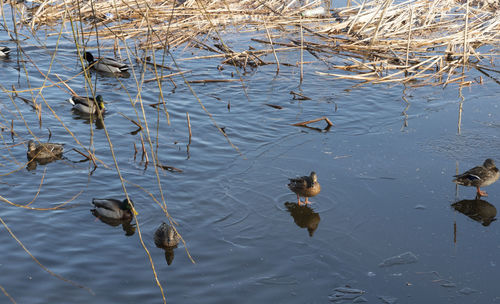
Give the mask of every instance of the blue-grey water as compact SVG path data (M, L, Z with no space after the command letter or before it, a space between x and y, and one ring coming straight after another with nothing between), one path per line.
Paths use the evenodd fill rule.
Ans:
M490 303L499 302L500 224L494 220L500 199L500 183L485 188L489 195L483 199L491 217L483 226L481 217L474 219L454 210L450 204L475 197L474 188L456 188L452 176L490 158L499 161L500 86L489 78L462 89L463 105L460 135L457 131L461 98L458 85L413 87L398 84L357 86L357 82L333 79L316 73L330 71L321 61L305 65L304 81L299 85L299 67L281 66L277 76L275 64L240 71L242 82L191 84L193 90L213 119L205 112L181 77L174 77L176 88L168 79L162 83L170 124L164 110L159 112L149 105L160 102L157 82L143 83L140 92L153 146L162 165L177 167L183 172L157 171L169 213L186 243L176 247L171 265L167 265L164 251L153 244L154 230L168 218L149 194L161 199L154 162L145 163L133 147L141 148L141 133L131 134L137 127L122 115L138 120L129 98L135 101L138 90L134 77L116 79L93 73L92 77L109 110L104 120L125 185L139 215L134 234L127 236L122 226L110 226L96 219L90 212L92 198L125 197L104 130L72 113L65 87L47 86L36 100L42 109L42 127L33 108L7 92L14 86L19 90L42 87L47 72L52 80L71 78L82 70L70 37L64 37L57 49L57 59L49 66L57 42L55 37L46 39L44 48L33 38L20 42L31 62L17 52L15 43L1 30L0 42L13 50L9 58L0 60L0 111L2 158L0 165L1 224L0 229L0 302L33 303L163 303L147 252L140 243L143 239L168 303L327 303L334 300L337 286L363 290L365 294L343 302L383 303L396 298L399 303ZM203 79L238 79L236 69L229 65L219 72L220 59L180 60L207 52L178 49L173 52L188 81ZM35 136L46 142L51 134L51 142L65 143L65 158L30 170L25 169L27 141ZM315 171L323 189L310 206L298 208L295 195L286 187L289 178ZM323 116L328 117L335 125L325 132L290 125ZM384 267L378 266L386 259L411 251L417 261ZM73 149L84 150L75 140L94 150L101 162L96 169ZM80 74L67 84L79 94L85 94L84 80ZM298 51L278 54L281 62L295 63L300 60ZM55 210L36 210L8 204L4 201L36 208L53 208L65 202L65 207ZM289 91L301 92L311 100L295 100ZM30 100L40 92L36 89L32 95L26 91L18 94ZM192 136L188 151L189 138L186 111L190 117ZM142 66L132 61L138 78ZM471 69L470 79L481 75ZM215 127L214 122L227 134L227 138ZM149 69L143 77L155 77ZM26 248L21 247L6 226ZM313 125L323 129L324 121ZM281 105L278 110L265 104ZM239 37L228 36L236 44ZM316 61L306 54L305 61ZM16 60L25 60L25 68ZM152 151L146 139L147 152ZM30 254L50 272L41 267Z

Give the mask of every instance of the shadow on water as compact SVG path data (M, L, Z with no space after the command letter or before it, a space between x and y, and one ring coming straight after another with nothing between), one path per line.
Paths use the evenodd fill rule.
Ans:
M488 202L479 198L472 200L463 200L453 203L451 206L457 211L480 223L484 226L488 226L494 221L496 221L496 217L497 211L496 207Z
M306 205L298 205L297 203L285 202L284 204L291 216L293 217L295 224L301 228L307 228L308 232L311 238L318 227L320 220L319 213L315 212L310 206Z

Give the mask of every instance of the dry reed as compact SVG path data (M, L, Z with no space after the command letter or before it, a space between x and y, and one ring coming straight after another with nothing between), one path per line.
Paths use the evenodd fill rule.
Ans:
M50 25L68 20L84 20L83 37L98 36L101 42L108 41L115 46L123 46L131 41L144 50L169 48L184 45L200 48L217 54L213 57L226 58L221 62L245 68L272 63L279 69L278 52L298 48L301 54L300 67L304 64L302 53L306 51L340 72L332 73L317 72L318 74L332 77L372 82L408 82L418 80L431 81L444 85L450 82L458 67L469 65L474 67L481 62L487 64L488 59L499 55L493 49L499 47L500 19L497 14L498 2L486 0L439 0L435 1L415 0L402 2L366 0L360 4L327 11L322 6L324 1L240 1L232 0L203 2L195 0L179 1L155 1L135 0L87 2L58 0L54 1L34 1L32 6L20 11L20 20L34 29L44 25ZM265 37L260 43L270 45L270 49L235 51L221 39L220 32L234 29L246 32L257 32ZM260 57L269 54L274 55L274 62L267 62ZM285 49L277 49L276 45L287 45ZM336 55L335 60L329 61L332 54ZM342 58L347 62L339 65Z

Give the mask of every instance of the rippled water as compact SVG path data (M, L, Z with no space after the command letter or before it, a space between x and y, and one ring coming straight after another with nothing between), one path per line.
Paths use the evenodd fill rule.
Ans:
M0 285L18 303L159 303L163 301L147 255L139 239L139 228L169 303L326 303L336 287L345 286L366 291L362 296L371 304L397 297L399 303L489 303L498 301L499 225L494 220L486 226L450 207L453 202L474 197L475 189L459 188L458 197L451 176L491 158L499 160L499 85L485 77L485 84L463 88L462 133L457 135L459 91L457 86L406 88L401 85L367 85L355 87L356 83L319 76L315 72L328 70L321 63L306 65L304 82L299 86L299 68L282 66L278 75L273 64L242 74L245 90L240 82L192 84L192 88L237 150L226 141L181 78L175 78L176 88L168 81L163 83L170 125L164 112L157 113L154 107L144 106L154 146L158 143L159 162L183 170L182 174L160 170L160 179L170 214L176 222L195 263L191 262L182 244L174 250L172 265L167 265L164 250L154 247L153 232L166 217L159 206L136 183L159 198L155 167L142 161L140 152L134 156L134 145L141 147L140 134L130 134L138 128L119 113L137 119L125 89L133 96L138 92L134 77L117 79L94 74L98 90L107 102L106 124L127 189L139 213L135 233L98 221L90 212L92 197L124 197L104 131L72 114L67 92L57 87L44 88L43 97L61 121L42 102L42 128L32 108L19 99L11 100L4 90L0 94L0 107L3 147L1 196L20 205L36 199L31 208L52 208L79 195L64 208L51 211L29 210L2 203L1 218L32 255L52 272L86 288L77 287L44 271L1 225ZM32 138L27 127L44 142L51 132L51 141L65 143L65 159L26 170L26 141ZM286 188L288 179L315 170L323 189L310 207L297 207L295 195ZM0 82L4 88L28 89L24 69L19 70L15 45L2 30L0 40L14 50L9 58L0 60ZM234 68L217 71L218 60L179 61L188 79L230 79ZM66 79L81 71L70 39L61 43L50 75ZM41 71L47 72L56 41L51 37L43 50L33 39L20 43ZM66 126L87 148L92 140L96 156L108 166L95 169L71 148L82 149L62 125ZM327 116L335 125L327 132L291 126L292 123ZM379 267L384 259L411 251L418 259L417 263ZM485 189L490 193L483 204L490 216L500 200L500 186L495 184ZM159 89L153 81L142 86L144 105L158 103ZM26 64L31 87L40 87L44 79L31 64ZM78 94L85 94L81 75L68 83ZM282 62L296 63L300 58L297 52L279 54ZM189 150L186 112L189 112L193 134ZM300 102L288 93L293 90L312 98ZM176 50L174 56L179 59L191 56L188 51ZM5 294L0 294L0 302L9 302ZM281 111L265 104L281 105ZM16 134L11 138L10 122ZM30 100L29 92L19 94Z

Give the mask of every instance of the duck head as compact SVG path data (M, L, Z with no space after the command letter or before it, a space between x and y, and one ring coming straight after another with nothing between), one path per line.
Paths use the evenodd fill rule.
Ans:
M125 209L126 210L130 210L133 214L137 216L138 214L134 207L133 201L130 199L125 198L123 201L123 205Z
M317 175L314 171L312 172L311 172L310 176L312 183L317 183Z
M28 151L35 151L36 149L36 145L34 141L33 140L29 140L28 145Z
M97 95L96 98L96 103L98 106L100 110L104 110L105 108L104 102L102 97L101 95Z
M93 55L89 52L85 52L84 57L89 63L95 62L94 61L94 59Z
M496 168L495 163L493 159L487 158L489 159L486 159L483 165L485 168L489 169Z

